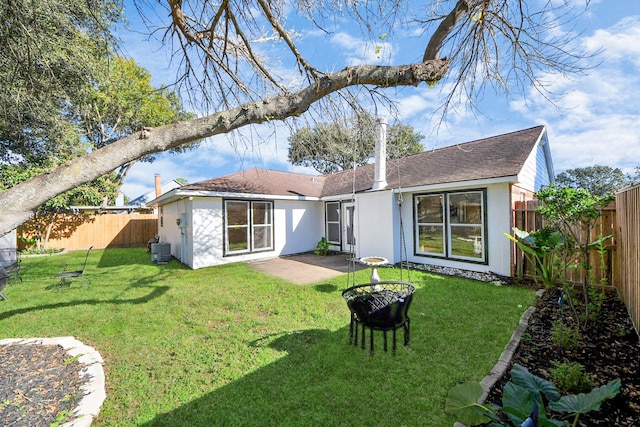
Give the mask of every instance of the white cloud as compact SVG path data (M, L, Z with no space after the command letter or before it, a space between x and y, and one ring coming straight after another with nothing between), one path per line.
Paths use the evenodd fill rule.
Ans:
M631 16L624 18L616 24L609 28L596 30L592 36L585 39L585 47L594 50L603 49L603 56L605 61L629 61L633 63L637 66L640 64L640 43L637 42L640 38L640 16Z
M418 94L412 94L412 95L399 99L398 104L399 119L402 120L419 114L424 115L426 110L432 108L433 103L425 97Z
M626 172L631 172L635 166L640 165L640 126L636 123L636 119L631 120L627 117L617 117L612 121L601 127L562 132L557 135L552 124L550 128L550 145L553 155L556 172L569 169L594 165L606 165L620 168Z
M348 65L375 64L392 61L394 54L394 48L390 43L380 40L376 41L366 40L354 37L347 33L343 32L337 32L330 38L330 42L336 46L336 50L345 58L344 62Z
M256 167L261 168L284 170L294 170L307 173L313 173L310 169L295 168L288 163L288 138L291 132L286 124L279 122L244 127L233 133L206 138L197 149L178 154L162 153L154 163L136 163L128 175L121 191L132 199L154 189L154 174L160 174L163 182L177 178L185 178L189 183L193 183Z
M640 37L640 17L628 17L607 28L598 30L583 40L585 46L592 48L602 48L599 65L585 76L576 78L556 77L548 87L551 92L566 94L553 105L536 92L530 92L526 103L522 101L512 103L510 108L528 118L541 119L548 123L550 131L550 141L556 172L571 168L591 166L596 164L617 167L629 172L640 163L640 45L636 42Z

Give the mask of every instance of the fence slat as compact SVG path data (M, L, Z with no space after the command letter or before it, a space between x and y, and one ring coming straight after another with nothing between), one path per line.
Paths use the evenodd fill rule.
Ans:
M621 294L631 318L637 332L640 325L640 185L636 185L616 194L616 214L618 227L615 229L617 245L616 259L617 269L617 279L615 283Z

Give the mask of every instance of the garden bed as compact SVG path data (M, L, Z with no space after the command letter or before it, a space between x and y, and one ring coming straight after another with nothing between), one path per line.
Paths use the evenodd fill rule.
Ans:
M599 386L620 378L622 385L619 394L614 398L604 402L600 411L588 413L580 416L579 426L637 426L640 419L640 347L638 336L633 327L624 304L615 296L606 298L597 321L587 334L583 334L576 348L569 350L560 348L555 344L551 334L554 324L563 314L567 316L566 308L560 311L558 304L558 294L546 293L539 299L536 311L530 319L528 328L512 361L525 367L532 373L543 378L551 380L551 371L554 367L553 362L577 362L584 366L584 370L595 386ZM501 403L502 386L509 380L508 375L497 383L487 402ZM561 418L557 414L553 418Z

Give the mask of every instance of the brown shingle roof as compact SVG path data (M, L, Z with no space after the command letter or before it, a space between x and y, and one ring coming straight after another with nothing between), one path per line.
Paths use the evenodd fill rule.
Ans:
M325 177L254 168L221 177L183 186L180 190L210 191L215 192L282 195L299 195L318 198L321 194Z
M387 161L386 172L387 188L409 187L515 176L522 170L524 164L544 130L544 125L532 128L446 147ZM352 170L346 170L334 174L319 176L254 168L225 176L184 186L180 190L208 191L234 193L276 195L297 195L315 197L349 194L354 190L358 192L371 189L374 181L374 164L369 164Z
M387 188L409 187L513 176L517 175L522 169L524 164L544 130L544 125L532 128L433 150L398 159L387 161L386 172ZM322 196L345 194L353 192L354 170L349 170L326 176L326 180ZM355 169L355 192L368 190L373 186L375 165L369 164Z

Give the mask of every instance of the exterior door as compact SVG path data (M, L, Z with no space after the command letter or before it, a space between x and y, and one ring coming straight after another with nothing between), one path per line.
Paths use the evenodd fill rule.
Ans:
M355 234L355 204L352 202L342 203L342 250L345 251L356 253L355 248L356 243Z

